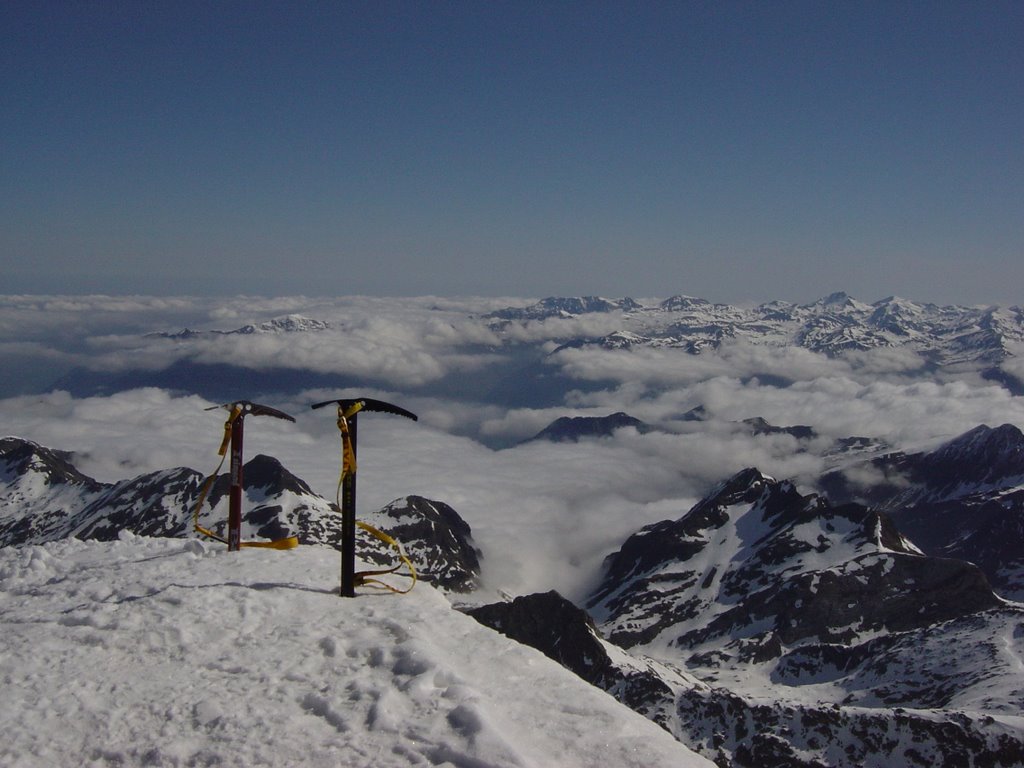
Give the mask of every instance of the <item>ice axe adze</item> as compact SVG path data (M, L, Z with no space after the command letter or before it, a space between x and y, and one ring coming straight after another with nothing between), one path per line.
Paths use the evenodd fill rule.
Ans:
M311 405L311 409L317 409L333 404L337 404L338 426L342 433L343 447L343 461L341 477L342 544L341 553L341 597L354 597L356 584L355 563L356 499L356 466L357 416L360 411L387 413L405 417L417 422L416 415L396 405L370 398L351 398L325 401Z
M268 547L285 549L297 546L299 540L294 536L268 542L241 542L241 503L243 483L243 465L242 456L244 421L245 415L268 416L294 422L294 417L274 408L244 400L234 402L208 408L206 410L226 409L231 413L225 425L225 433L220 449L221 463L205 483L200 493L194 516L194 528L203 535L226 542L230 551L237 551L242 547ZM200 526L198 520L199 513L212 484L217 476L229 446L231 455L228 529L226 541L211 531Z

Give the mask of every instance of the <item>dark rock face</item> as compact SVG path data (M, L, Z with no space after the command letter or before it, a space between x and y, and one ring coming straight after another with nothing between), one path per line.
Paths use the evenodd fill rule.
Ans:
M753 641L750 627L758 626L758 653L767 653L774 635L784 643L813 639L829 643L850 633L852 625L864 632L884 629L895 631L997 606L998 602L981 573L968 563L925 557L899 534L887 516L855 504L835 507L816 495L802 496L790 482L778 482L750 468L729 479L679 520L651 524L632 536L606 561L605 578L586 604L599 617L611 640L626 647L645 646L660 637L678 647L695 649L713 640Z
M651 427L642 421L622 412L618 412L604 417L561 417L557 419L536 435L530 440L547 440L557 442L576 442L583 438L609 437L613 435L616 430L628 427L636 428L638 432L643 433L650 431Z
M586 678L610 663L593 622L587 614L554 591L516 597L512 602L495 603L471 609L466 612L483 624L519 642L542 651L545 655Z
M275 458L261 454L257 455L244 464L244 486L249 489L261 489L269 491L276 495L285 492L303 495L314 495L308 484L290 472Z
M71 454L61 451L57 451L17 437L0 438L0 546L28 543L37 544L66 536L74 523L74 516L80 508L101 494L107 486L81 473L70 462Z
M937 719L933 714L899 709L885 710L851 707L753 702L719 687L711 690L693 689L681 692L678 698L678 719L689 726L680 740L725 768L828 768L870 766L926 767L964 765L1016 766L1024 759L1024 740L1016 729L979 714L957 714L947 719Z
M199 473L187 468L179 468L142 475L116 484L84 508L77 517L82 521L71 534L81 539L116 540L122 530L145 536L186 537L192 530L191 508L197 498L202 479Z
M925 556L905 538L886 514L854 503L835 505L748 468L722 484L683 517L644 527L606 561L605 577L588 603L603 632L636 655L646 652L683 665L698 684L661 677L671 689L675 711L667 726L680 740L723 766L810 766L1012 764L1024 751L1024 738L1016 728L979 712L1015 713L1024 697L1016 660L1024 634L1024 611L997 598L979 568L963 561ZM770 692L758 683L744 694L747 678L770 680ZM647 710L664 711L649 700Z
M421 579L453 592L468 592L478 588L480 576L480 551L474 546L470 526L448 504L413 495L393 501L379 511L365 516L366 522L389 534L401 543ZM378 548L363 547L361 557L382 564L389 562L391 554Z
M855 641L858 635L873 631L901 632L919 628L996 607L1000 604L983 575L976 567L964 562L899 554L889 556L865 555L825 571L801 574L768 587L720 614L704 627L679 638L678 644L696 647L712 639L744 636L741 628L767 624L772 628L763 638L775 642L775 649L809 640L824 643L847 643Z
M535 648L592 684L606 690L623 703L667 728L671 720L672 687L652 669L640 663L628 666L614 663L590 616L554 591L518 597L510 603L495 603L466 611L481 623L521 643Z
M825 475L819 485L833 500L860 499L886 510L902 531L929 555L967 560L979 566L999 594L1012 599L1024 599L1024 435L1016 426L1005 424L995 429L982 425L929 452L915 454L893 453Z
M743 421L743 424L747 426L755 435L774 435L785 434L793 437L799 440L810 440L817 436L815 430L809 426L796 426L782 427L771 425L763 417L754 417Z
M1008 489L1024 483L1024 435L1016 426L1005 424L996 428L980 425L933 451L914 454L892 453L874 459L855 469L874 471L873 482L857 486L851 482L849 469L832 472L821 478L821 488L835 500L858 499L888 510L902 509L921 503L965 498L996 489Z
M681 741L725 768L736 768L885 765L1016 765L1024 754L1024 740L1018 730L982 714L951 713L948 718L935 714L949 702L951 692L963 687L962 670L951 666L942 654L932 654L933 646L950 647L960 632L971 637L983 620L976 618L946 624L946 635L929 640L921 631L881 636L850 653L850 648L838 645L806 646L782 658L772 679L781 687L798 686L805 680L841 679L849 674L900 681L884 694L892 709L865 705L851 698L850 706L806 701L751 699L727 689L703 684L655 661L625 655L602 638L589 616L554 592L522 596L511 602L483 606L467 611L478 621L538 650L673 733ZM921 676L905 665L914 656L933 657L930 676ZM985 650L980 649L979 664L992 663ZM923 709L911 712L898 708L899 703ZM1013 614L1003 614L1011 626L1019 619Z

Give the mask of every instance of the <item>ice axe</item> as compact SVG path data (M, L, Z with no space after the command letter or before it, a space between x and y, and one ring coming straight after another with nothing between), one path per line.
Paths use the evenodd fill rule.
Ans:
M338 424L343 440L343 457L341 479L342 544L341 551L341 597L354 597L356 583L355 560L356 502L356 467L357 417L359 412L378 412L401 416L417 421L418 417L413 413L393 404L370 398L350 398L325 401L311 405L311 409L317 409L333 404L337 404Z
M225 434L219 451L222 465L224 456L230 445L230 482L228 528L226 543L229 551L238 551L243 544L241 540L241 502L243 483L243 466L242 453L245 416L250 414L256 416L269 416L293 422L295 418L283 412L268 406L257 404L247 400L240 400L204 409L209 411L223 408L229 411L230 415L225 425ZM199 511L212 483L220 469L220 464L204 485L195 512L195 529L204 535L223 541L219 536L199 525L198 520ZM298 545L297 537L288 538L270 542L245 542L243 546L266 546L276 548L290 548Z

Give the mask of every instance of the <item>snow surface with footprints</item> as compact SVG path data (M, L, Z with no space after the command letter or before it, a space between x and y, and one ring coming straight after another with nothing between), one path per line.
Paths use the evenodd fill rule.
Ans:
M338 553L310 546L287 552L249 549L235 554L204 542L124 536L117 542L62 541L44 545L0 549L0 676L5 694L0 699L0 764L14 768L63 765L122 766L457 766L712 766L665 732L533 650L516 644L452 609L444 595L423 583L407 596L365 593L352 600L337 597Z

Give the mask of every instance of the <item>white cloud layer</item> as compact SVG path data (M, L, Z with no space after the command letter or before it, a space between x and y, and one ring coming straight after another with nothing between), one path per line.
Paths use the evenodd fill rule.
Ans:
M357 390L310 389L266 402L294 415L296 425L265 418L247 422L246 454L271 453L323 495L332 498L338 478L339 444L332 410L310 411L309 403L359 394L393 401L420 414L420 423L368 413L360 423L359 508L370 510L409 493L449 502L470 524L484 553L488 583L515 593L555 587L572 597L597 574L602 558L644 523L681 515L715 483L746 466L809 484L826 465L822 454L835 438L857 435L884 439L896 449L921 450L984 423L1024 425L1024 400L973 373L929 373L914 353L889 349L829 358L801 349L731 343L698 356L670 348L565 348L547 358L539 384L535 368L511 369L510 391L528 393L560 374L561 394L531 408L444 390L437 382L472 385L525 351L539 357L567 339L615 331L616 315L515 324L513 347L507 347L479 316L496 308L522 302L506 299L310 299L304 298L156 299L145 297L0 297L0 360L13 372L35 365L55 373L77 364L107 371L162 368L177 360L341 373L366 382ZM110 482L147 471L182 465L206 472L215 467L225 414L203 397L147 388L81 398L36 387L31 394L0 399L0 431L73 452L81 470ZM621 410L663 430L643 435L626 428L610 438L563 444L534 442L495 452L470 437L510 446L533 435L559 416L602 416ZM180 341L144 335L152 331L229 330L291 312L330 323L329 330L306 333L206 335ZM778 426L811 425L821 437L803 445L788 435L756 435L737 422L756 416ZM1002 369L1021 378L1024 357L1009 357ZM705 420L688 422L680 417L699 405Z

